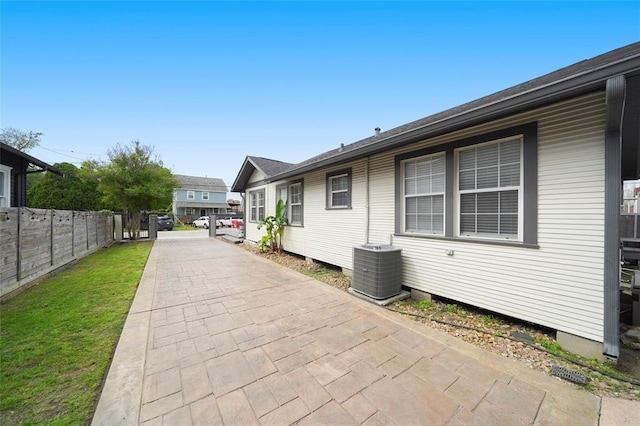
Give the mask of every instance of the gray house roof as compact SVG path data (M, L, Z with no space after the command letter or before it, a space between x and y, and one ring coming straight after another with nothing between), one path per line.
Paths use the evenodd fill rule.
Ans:
M640 41L564 68L493 94L400 126L381 133L323 153L268 176L268 181L286 179L324 167L336 165L467 127L496 119L586 93L604 89L607 79L619 75L624 75L628 78L640 77ZM233 191L242 193L250 176L243 174L244 166L233 185ZM636 136L635 143L631 142L625 148L632 151L630 155L638 156ZM638 119L628 125L633 127L629 134L637 134Z
M180 175L174 175L180 184L178 189L189 190L193 190L209 192L221 192L226 193L228 189L223 180L218 178L211 178Z
M265 177L268 181L272 176L276 176L285 172L295 166L295 164L287 163L281 161L268 159L263 157L247 156L244 161L240 171L231 189L232 192L239 192L243 191L235 188L244 188L254 171L260 171Z

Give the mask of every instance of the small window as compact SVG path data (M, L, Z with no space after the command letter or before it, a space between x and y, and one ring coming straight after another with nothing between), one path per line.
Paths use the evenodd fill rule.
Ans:
M265 219L265 190L259 190L257 191L253 191L249 193L250 205L250 216L249 220L252 222L258 222Z
M193 191L187 191L187 199L190 200L194 200L195 198L195 192Z
M192 209L190 208L186 208L185 211L185 215L191 215L192 213Z
M209 200L209 192L203 192L202 195L202 200Z
M351 169L332 172L327 174L326 178L327 196L326 205L327 209L346 209L351 208L351 194L352 190L351 179Z

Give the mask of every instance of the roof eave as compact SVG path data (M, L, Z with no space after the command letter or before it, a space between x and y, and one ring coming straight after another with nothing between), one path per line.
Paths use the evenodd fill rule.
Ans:
M329 166L335 165L399 147L403 145L478 124L568 98L591 92L597 90L604 89L607 79L617 75L631 73L640 71L640 54L636 56L600 67L580 74L570 76L564 79L514 95L510 97L469 110L426 125L421 127L391 136L376 143L351 150L320 161L273 176L267 180L271 182L296 176Z
M246 156L242 166L234 182L231 187L231 192L243 192L246 187L248 180L253 172L258 169L256 165L251 160L249 156ZM246 168L250 165L254 169L250 171Z
M31 164L41 168L43 172L44 171L49 171L55 174L60 176L64 176L64 173L59 169L32 156L17 149L9 145L2 143L2 149L12 154L23 158Z

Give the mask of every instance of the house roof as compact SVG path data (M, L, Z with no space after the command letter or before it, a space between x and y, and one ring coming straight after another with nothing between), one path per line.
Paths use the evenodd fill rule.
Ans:
M294 165L282 171L268 176L268 181L285 179L325 167L339 164L446 133L568 98L603 89L608 78L619 75L635 76L640 74L640 41L595 57L585 60L521 84L444 111L397 127L381 133L323 153ZM233 191L242 192L251 174L247 176L243 166L233 186Z
M0 142L0 150L3 151L0 158L4 158L5 152L11 156L17 157L25 161L31 165L38 167L43 171L49 171L60 176L64 175L62 171L57 168L34 157L13 147L6 144Z
M266 180L285 172L296 165L276 160L253 156L247 156L244 161L240 171L233 184L231 190L233 192L241 192L244 188L254 171L258 171L263 174Z
M218 178L199 177L182 175L174 175L180 184L179 188L186 190L194 190L214 192L222 192L226 193L228 189L223 180Z

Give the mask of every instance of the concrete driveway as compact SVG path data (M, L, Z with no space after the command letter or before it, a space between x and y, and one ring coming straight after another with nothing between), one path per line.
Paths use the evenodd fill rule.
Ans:
M640 424L640 403L608 398L601 398L518 363L490 353L261 258L231 244L210 238L206 230L161 233L155 242L129 314L93 420L96 425L136 424L155 425L206 425L375 424L419 425L470 424L512 425L517 424L574 424L579 425Z

